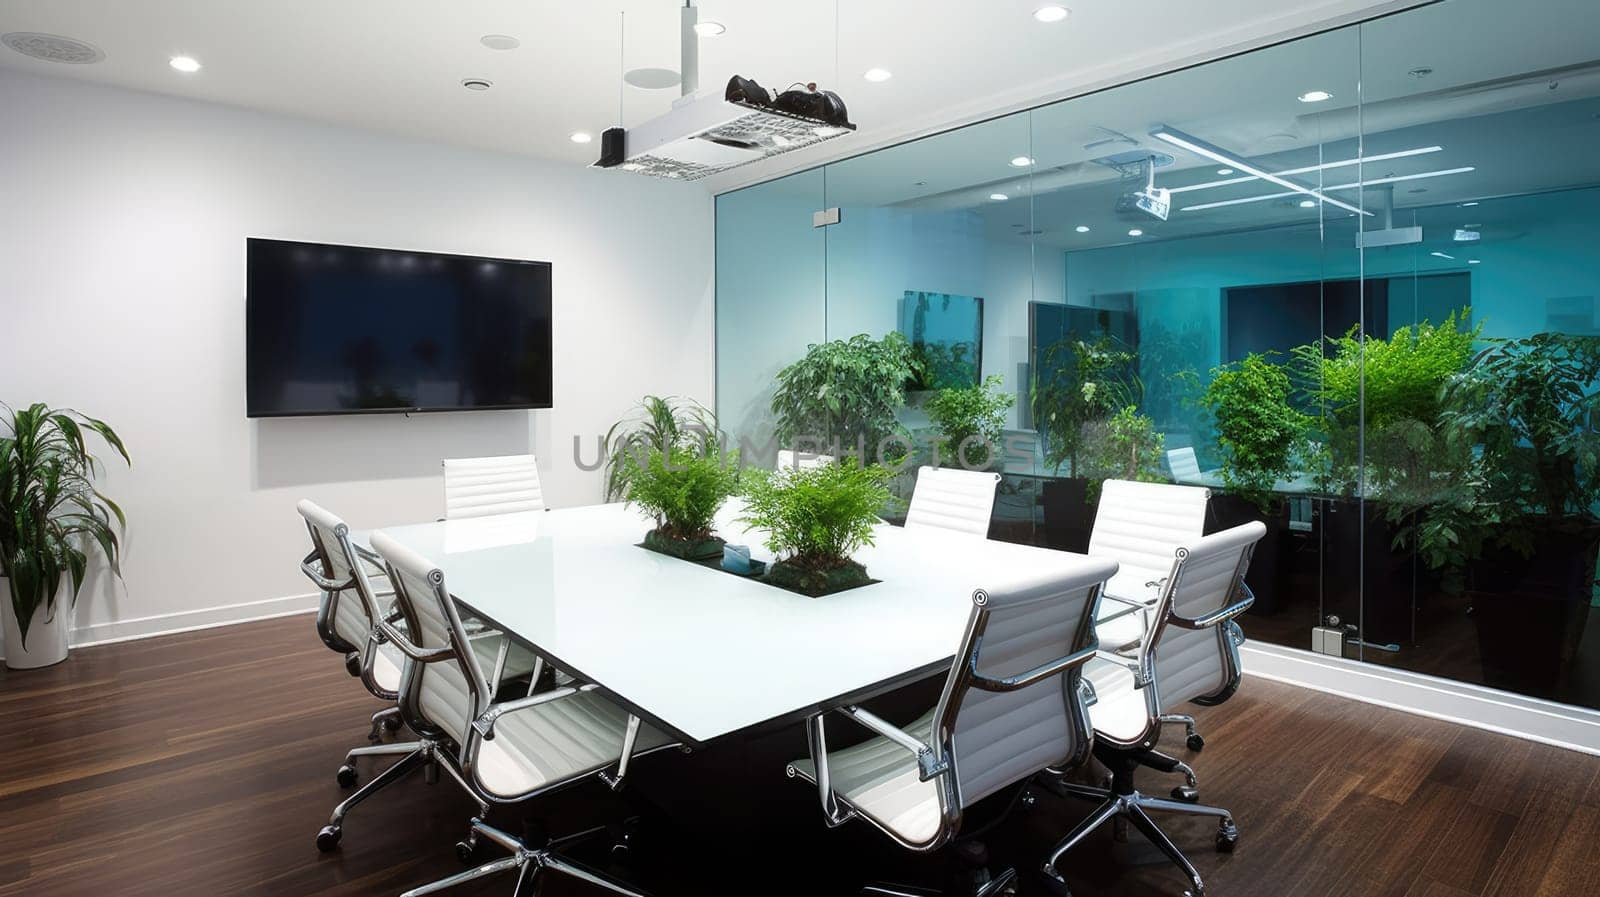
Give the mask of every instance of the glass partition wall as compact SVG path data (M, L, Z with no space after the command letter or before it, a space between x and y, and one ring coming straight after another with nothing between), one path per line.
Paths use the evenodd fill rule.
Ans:
M1258 601L1245 628L1251 637L1592 707L1600 706L1600 614L1592 614L1600 523L1600 439L1591 412L1600 370L1600 154L1600 24L1575 0L1539 0L1507 18L1493 0L1449 1L917 140L718 197L717 413L754 463L772 463L779 373L816 345L853 340L850 358L911 360L892 390L905 400L885 426L901 435L899 495L908 496L916 465L936 462L1002 471L991 537L1083 550L1104 478L1126 477L1209 486L1211 530L1258 518L1269 525L1248 577ZM848 404L863 387L844 378L834 399Z

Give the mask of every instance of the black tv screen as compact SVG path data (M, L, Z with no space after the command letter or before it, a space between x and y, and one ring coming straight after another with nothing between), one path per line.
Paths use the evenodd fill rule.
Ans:
M247 243L247 413L249 417L454 410L550 408L552 400L551 267L549 263L251 238Z

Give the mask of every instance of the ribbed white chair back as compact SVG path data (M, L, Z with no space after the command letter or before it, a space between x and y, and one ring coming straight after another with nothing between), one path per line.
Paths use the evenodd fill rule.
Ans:
M1088 548L1090 556L1111 558L1119 562L1119 570L1107 586L1107 593L1124 598L1153 601L1159 592L1146 584L1164 579L1170 571L1175 551L1180 547L1195 543L1203 534L1209 491L1203 487L1138 482L1123 480L1107 480L1103 483L1101 496Z
M995 496L1000 477L999 473L922 466L919 471L905 522L906 528L931 527L982 536L987 535L995 501Z
M406 636L415 647L424 650L453 649L455 660L413 665L406 701L423 720L465 746L468 724L480 714L492 694L444 582L443 572L427 560L379 531L371 535L371 546L385 562L395 591L396 603L408 625Z
M1237 601L1249 553L1267 530L1261 521L1253 521L1191 542L1178 568L1178 581L1171 595L1171 613L1189 619L1200 619ZM1153 627L1154 668L1163 712L1200 696L1212 695L1225 685L1229 674L1225 661L1227 648L1220 641L1231 637L1224 626L1202 629L1186 629L1169 622Z
M381 612L376 606L368 608L371 590L358 588L358 578L361 574L347 548L348 527L342 519L308 499L297 503L297 510L304 519L323 568L325 579L352 585L339 591L332 605L332 631L354 650L365 650L371 633L372 621Z
M446 519L460 519L518 512L543 510L545 506L535 457L531 454L472 458L448 459L443 460Z
M833 463L835 459L832 455L822 454L797 452L792 450L779 450L777 454L776 470L812 469Z
M1201 473L1194 447L1181 447L1167 451L1166 455L1170 474L1174 480L1180 483L1187 482L1193 482L1199 479Z
M1097 559L1093 564L1077 563L976 593L965 643L935 711L936 726L954 709L954 724L949 742L963 808L1047 767L1058 766L1086 755L1092 731L1079 690L1080 668L1075 667L1013 690L988 690L979 682L964 688L962 684L974 666L978 676L993 680L1012 679L1080 652L1091 652L1094 646L1093 623L1099 587L1115 570L1114 563ZM969 667L969 649L977 654L976 664Z

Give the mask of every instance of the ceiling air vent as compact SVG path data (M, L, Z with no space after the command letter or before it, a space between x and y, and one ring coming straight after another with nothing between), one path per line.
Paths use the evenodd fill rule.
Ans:
M91 64L101 62L105 57L104 51L90 43L58 35L29 32L11 32L0 36L0 43L26 56L52 62L71 64Z

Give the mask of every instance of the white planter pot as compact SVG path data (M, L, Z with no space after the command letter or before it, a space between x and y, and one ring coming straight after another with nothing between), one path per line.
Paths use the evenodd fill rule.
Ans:
M0 576L0 627L4 632L4 663L8 669L31 669L49 666L65 660L68 655L68 637L72 612L69 582L64 581L63 587L56 597L54 613L50 612L44 604L36 609L29 627L26 649L22 643L19 627L10 596L8 579Z

